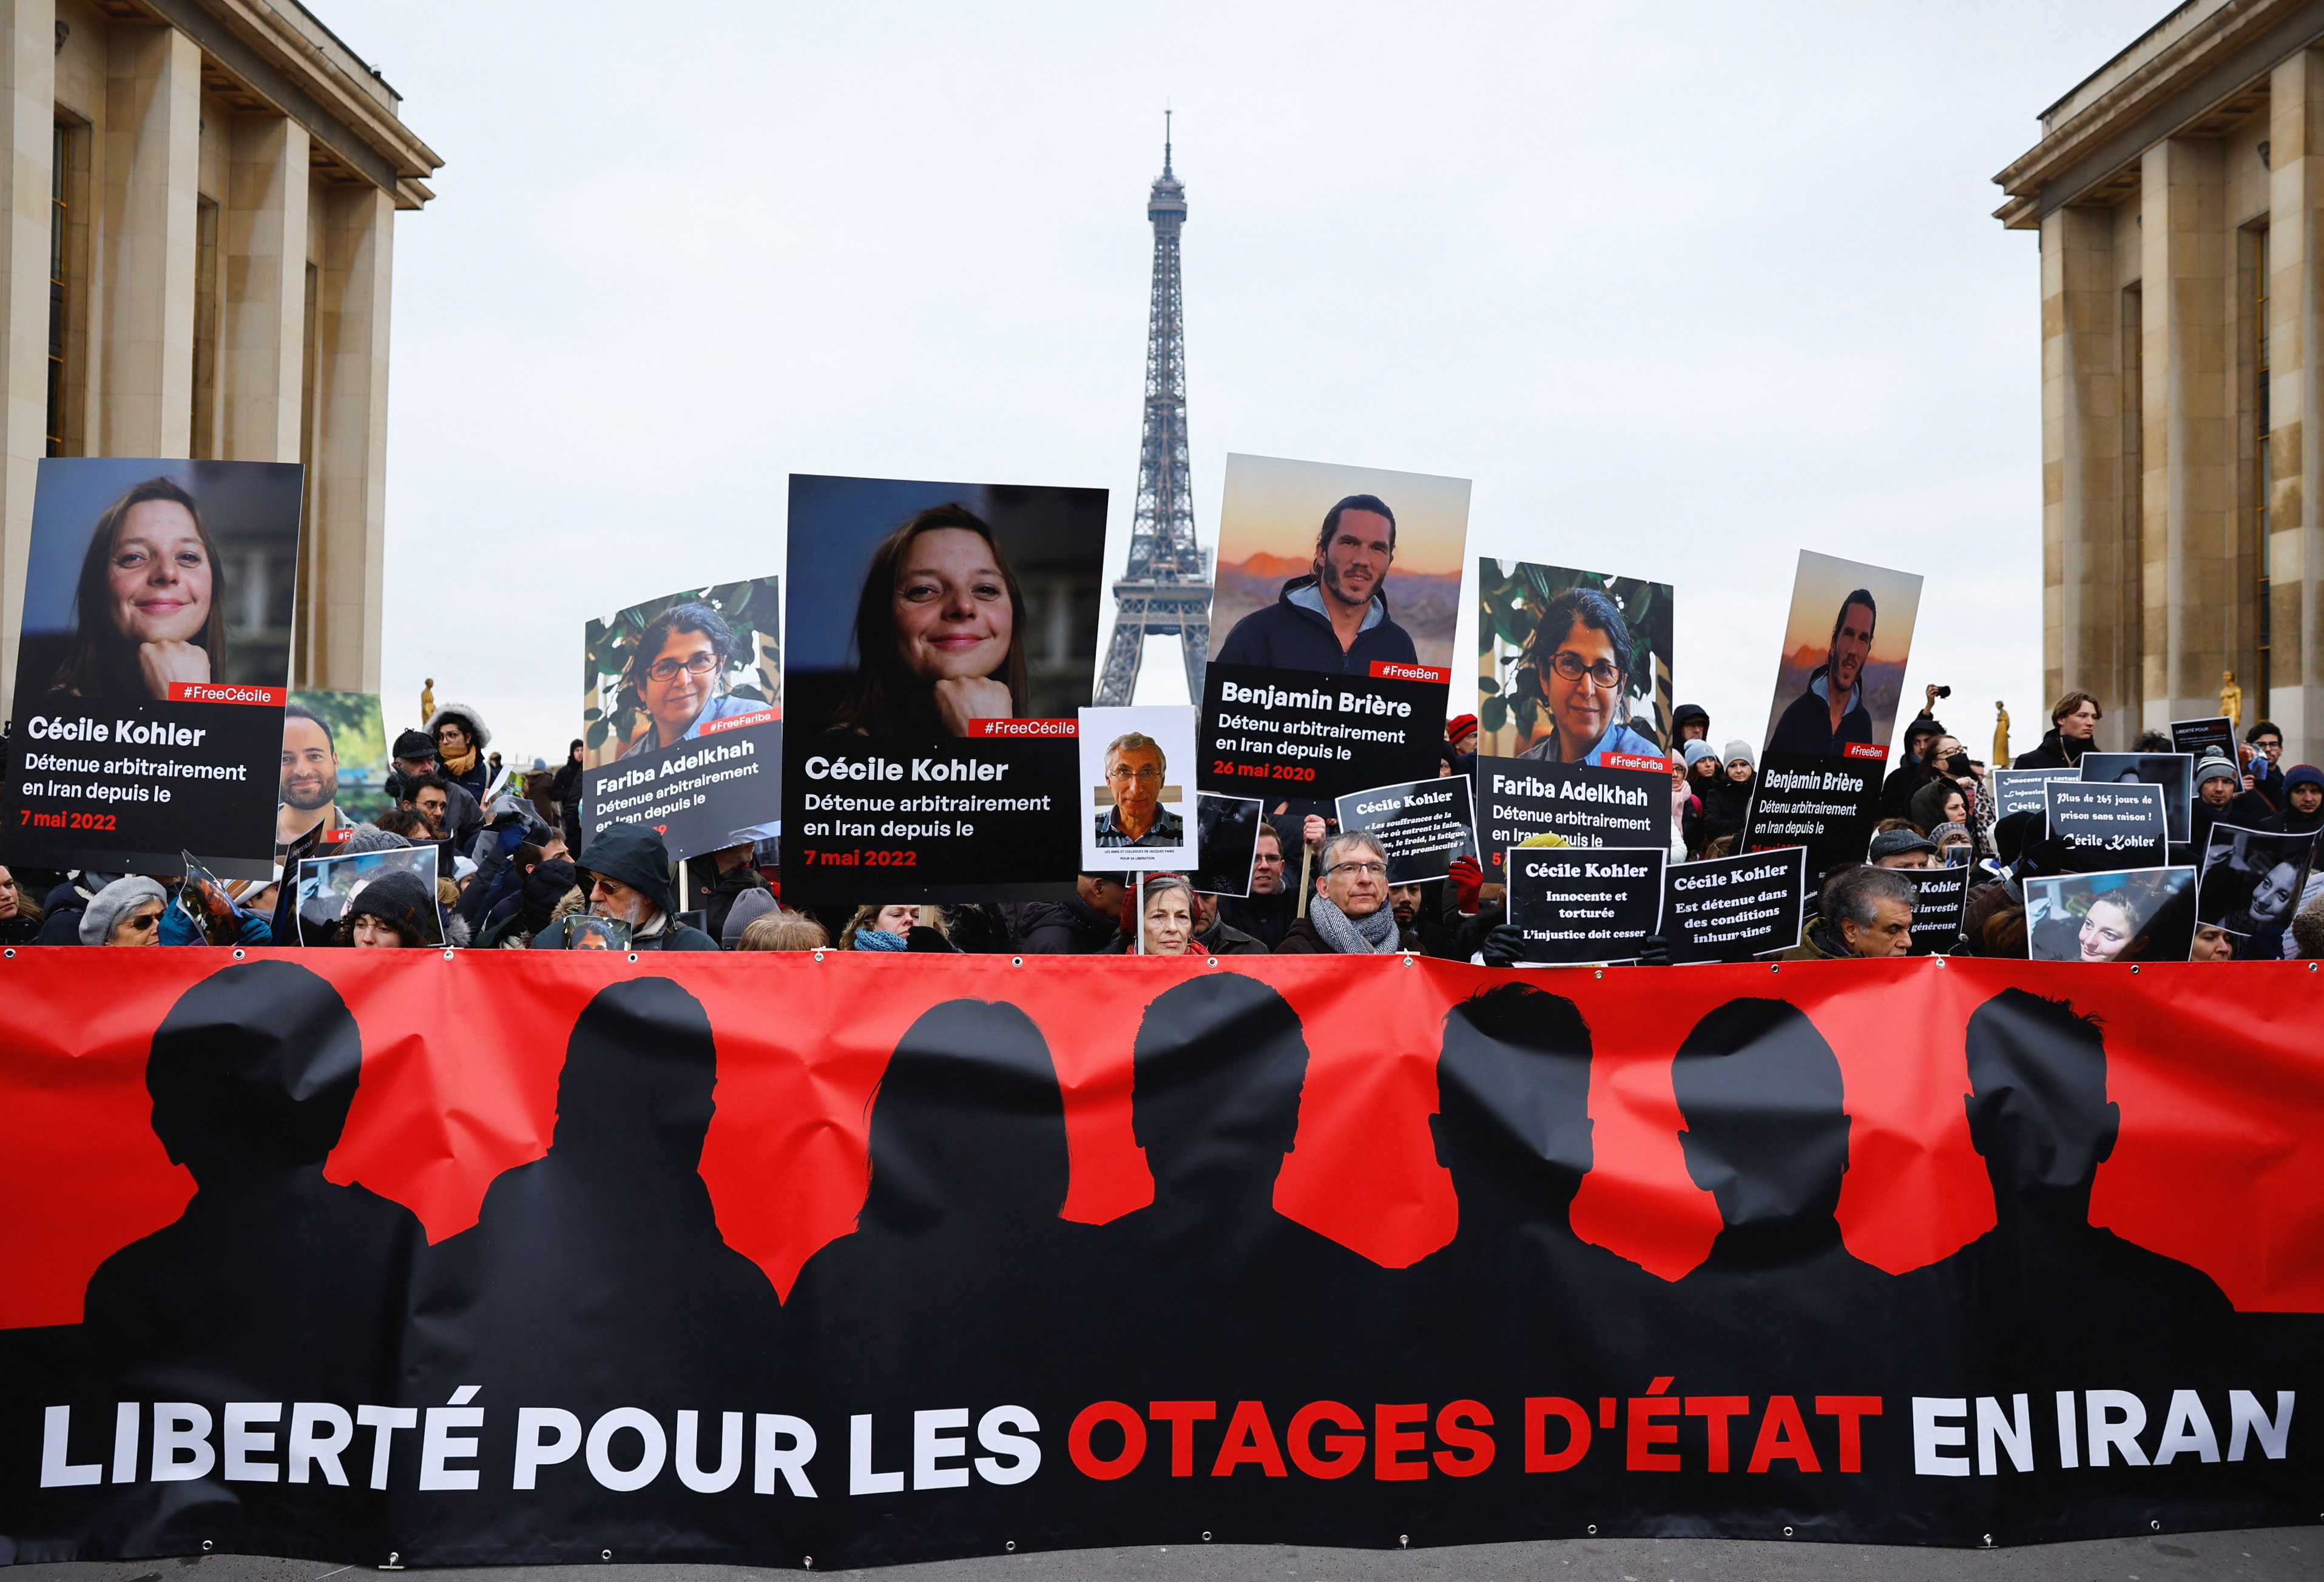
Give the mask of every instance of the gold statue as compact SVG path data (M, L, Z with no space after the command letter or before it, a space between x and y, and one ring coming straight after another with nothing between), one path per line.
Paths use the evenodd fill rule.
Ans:
M2236 684L2233 671L2223 671L2223 686L2219 697L2220 712L2230 721L2231 726L2240 726L2244 698L2243 689Z
M1996 768L2007 767L2011 762L2009 741L2010 718L2004 701L1997 700L1997 719L1993 740L1991 765Z
M427 722L435 713L435 705L432 678L425 678L420 698L420 717L421 726L424 730Z

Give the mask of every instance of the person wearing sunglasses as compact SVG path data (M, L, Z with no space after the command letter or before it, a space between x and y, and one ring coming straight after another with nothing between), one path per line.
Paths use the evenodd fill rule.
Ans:
M1399 928L1390 902L1385 852L1374 836L1355 830L1334 837L1323 846L1315 894L1310 900L1307 915L1291 925L1274 954L1388 954L1422 948L1416 934Z
M726 676L734 661L734 636L724 617L705 604L687 602L663 612L646 625L622 682L624 700L632 702L646 715L647 724L620 756L660 750L698 736L704 726L716 719L767 710L769 704L728 693Z
M1628 623L1610 597L1598 589L1575 587L1552 597L1540 614L1522 662L1534 670L1551 726L1548 734L1519 754L1519 758L1603 766L1609 753L1661 760L1662 747L1624 720L1626 695L1637 661Z
M99 889L90 899L80 918L78 930L80 943L88 946L151 946L160 943L160 923L168 897L160 883L143 875L124 875Z
M1113 796L1113 807L1095 818L1094 844L1100 847L1177 847L1184 844L1183 819L1159 803L1167 763L1159 742L1138 732L1122 735L1109 745L1104 758L1105 790Z

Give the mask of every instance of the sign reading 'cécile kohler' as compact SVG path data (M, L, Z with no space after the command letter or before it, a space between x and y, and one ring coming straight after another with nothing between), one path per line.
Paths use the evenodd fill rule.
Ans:
M1380 842L1388 861L1387 883L1392 885L1419 884L1445 877L1455 861L1478 856L1470 782L1463 777L1439 777L1373 789L1337 799L1337 813L1342 831L1367 831Z
M1071 893L1093 809L1080 780L1076 718L1094 665L1106 503L1104 490L793 475L789 493L782 862L785 901L825 904L1063 899ZM1039 620L1027 587L1045 588L1056 606Z
M647 824L661 834L670 857L682 859L773 837L779 829L783 734L779 578L684 590L622 609L610 621L587 624L584 703L583 844L614 821Z
M1807 853L1795 847L1679 865L1666 869L1664 930L1673 964L1740 961L1793 948L1800 940L1805 898Z
M1666 847L1519 847L1508 848L1505 857L1510 921L1519 928L1525 939L1524 963L1548 965L1636 960L1641 941L1658 931L1665 902Z
M2052 781L2045 783L2047 831L2051 840L2064 843L2066 867L2083 873L2160 867L2167 861L2168 839L2164 788L2147 782Z
M1964 864L1939 867L1896 870L1915 888L1915 897L1909 954L1918 956L1949 953L1961 938L1969 882L1973 870Z
M1495 879L1506 848L1549 833L1578 847L1668 847L1671 815L1670 772L1664 746L1669 736L1674 599L1670 586L1568 568L1480 559L1479 739L1474 769L1480 831Z
M48 867L175 875L189 851L222 879L264 879L273 873L274 828L296 595L303 469L297 464L106 458L42 460L38 472L10 734L0 787L0 860Z
M1198 734L1200 789L1324 813L1339 796L1435 773L1443 741L1469 494L1466 480L1231 454L1227 465L1207 669Z
M1748 852L1803 846L1812 874L1863 860L1877 810L1923 580L1919 576L1802 550L1784 639L1768 731L1741 845Z

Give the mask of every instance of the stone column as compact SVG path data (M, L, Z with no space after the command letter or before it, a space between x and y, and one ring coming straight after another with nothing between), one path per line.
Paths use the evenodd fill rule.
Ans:
M295 122L276 116L237 117L231 129L228 192L223 219L221 457L235 460L297 461L301 445L307 246L310 180L308 129Z
M5 356L0 356L0 718L10 715L38 463L46 449L52 135L55 116L53 0L0 0L0 116L5 116L10 158L0 163L0 329L5 329Z
M2016 718L2044 719L2050 703L2069 689L2089 690L2105 701L2109 726L2135 688L2126 683L2124 634L2116 616L2120 579L2138 574L2123 552L2118 319L2112 210L2063 208L2043 217L2042 230L2044 549L2044 673L2041 698L2017 700Z
M2315 763L2324 747L2324 526L2305 503L2324 496L2324 448L2305 445L2304 417L2311 410L2324 413L2324 53L2305 49L2278 65L2272 74L2270 124L2270 404L2273 476L2271 568L2272 666L2271 712L2285 735L2286 763Z
M2171 138L2148 149L2142 156L2145 632L2144 728L2166 729L2171 720L2216 713L2221 671L2229 666L2230 605L2240 590L2233 585L2235 475L2228 345L2230 259L2225 214L2225 161L2219 141Z
M113 456L183 458L189 454L191 427L200 91L198 47L174 28L115 24L109 30L101 256L103 400L98 403L99 439L92 453Z
M393 199L368 186L325 189L315 196L321 257L318 282L317 430L309 465L316 470L310 497L316 520L312 539L319 563L304 584L319 606L311 650L320 661L308 686L341 689L377 691L381 661L379 621L383 578L385 442Z

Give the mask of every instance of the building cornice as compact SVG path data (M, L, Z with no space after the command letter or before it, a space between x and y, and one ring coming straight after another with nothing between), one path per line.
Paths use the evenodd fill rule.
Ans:
M272 0L109 0L105 9L120 19L165 23L188 35L203 52L205 87L252 109L271 111L298 121L309 130L315 164L343 180L365 181L391 196L401 208L419 208L432 194L423 182L443 162L401 122L396 112L399 96L313 17L294 5L279 5Z
M2324 37L2324 0L2190 0L2043 114L2044 136L1993 179L2012 198L1995 215L2011 228L2033 228L2048 214L2070 204L2116 201L2134 188L2136 164L2144 149L2172 136L2217 135L2264 100L2269 72L2282 59Z

